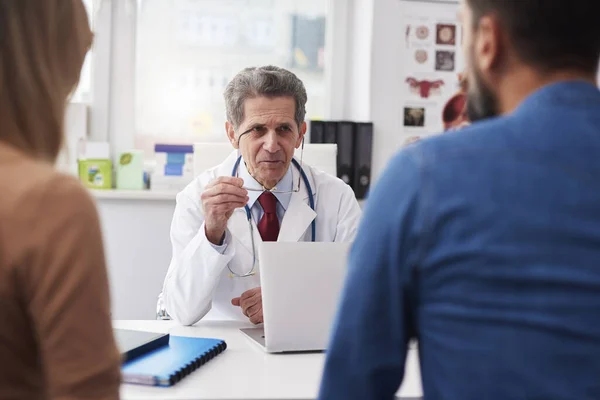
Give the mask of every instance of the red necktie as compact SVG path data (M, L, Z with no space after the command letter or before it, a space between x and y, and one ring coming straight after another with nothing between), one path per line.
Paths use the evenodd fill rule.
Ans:
M279 230L279 223L276 211L277 199L272 192L266 191L261 194L258 200L263 209L264 213L257 226L263 241L277 241Z

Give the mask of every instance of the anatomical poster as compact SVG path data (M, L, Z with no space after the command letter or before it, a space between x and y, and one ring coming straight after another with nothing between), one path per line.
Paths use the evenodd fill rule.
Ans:
M403 143L411 143L424 136L438 134L450 129L462 113L464 102L464 96L461 92L458 97L460 80L464 67L462 48L462 28L457 18L458 3L422 1L414 0L400 0L403 10L403 31L405 36L401 42L403 58L401 67L402 85L399 91L403 106L399 111L402 124Z

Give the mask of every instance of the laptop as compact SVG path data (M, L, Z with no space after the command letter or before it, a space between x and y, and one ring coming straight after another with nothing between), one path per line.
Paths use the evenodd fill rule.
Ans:
M302 242L262 242L258 248L264 324L260 327L240 329L243 333L269 353L321 351L326 350L346 275L348 251L350 247L350 243Z

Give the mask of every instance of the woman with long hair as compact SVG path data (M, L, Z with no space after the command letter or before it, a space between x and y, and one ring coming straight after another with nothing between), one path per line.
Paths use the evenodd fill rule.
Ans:
M109 289L102 241L96 209L89 195L76 179L60 174L52 167L63 143L63 121L68 98L78 83L83 62L93 39L82 0L0 0L0 399L117 399L120 380L120 362L111 327Z

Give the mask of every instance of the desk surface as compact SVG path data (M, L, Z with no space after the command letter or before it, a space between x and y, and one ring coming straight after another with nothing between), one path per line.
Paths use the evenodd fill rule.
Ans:
M325 357L324 353L290 354L267 354L257 345L240 332L239 328L251 326L235 322L215 321L201 322L193 327L182 327L171 321L114 321L114 327L119 328L158 332L169 332L173 335L222 338L229 345L226 351L170 388L157 388L126 384L121 387L121 396L123 400L145 399L180 400L226 400L315 399L318 393ZM401 399L414 399L422 397L418 360L415 348L411 349L408 356L404 382L398 393Z

